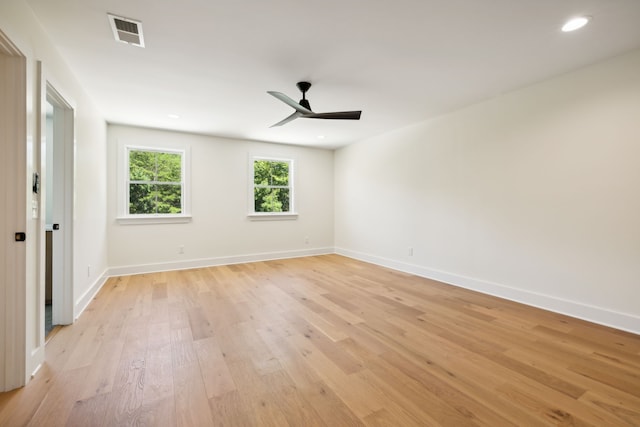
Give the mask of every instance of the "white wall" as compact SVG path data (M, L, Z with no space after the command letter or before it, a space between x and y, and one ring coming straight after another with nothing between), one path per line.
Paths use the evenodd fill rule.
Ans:
M108 125L109 199L108 207L109 263L112 274L171 269L329 252L333 252L333 151L213 137L116 125ZM147 224L123 225L117 221L117 189L118 145L137 144L179 148L189 146L191 151L192 222L183 224ZM248 219L249 155L258 155L293 158L295 162L295 195L298 220L252 221ZM178 254L178 246L184 246L184 254Z
M90 101L85 98L82 103L77 101L75 121L76 140L75 149L75 181L74 228L74 261L73 269L74 291L74 312L77 316L86 306L102 284L106 281L108 264L107 237L107 156L106 123L98 111L90 107Z
M336 248L337 252L625 329L640 333L640 113L640 50L627 54L396 132L390 133L338 150L335 157Z
M42 61L45 79L49 80L56 88L75 108L75 143L76 163L75 178L74 247L73 270L75 313L82 309L91 291L97 289L107 268L106 209L106 124L92 102L87 96L49 39L30 9L23 0L1 0L0 5L0 28L27 58L27 157L27 175L29 179L28 197L29 205L27 232L26 312L27 332L27 375L42 361L44 340L41 333L43 326L40 312L44 296L39 290L44 288L44 270L39 276L38 267L44 265L44 235L39 241L38 234L44 231L44 219L45 209L41 209L39 218L32 218L30 209L32 196L30 188L31 176L34 171L39 171L46 187L46 175L40 168L40 142L38 109L40 101L38 90L39 82L37 61ZM93 267L93 273L88 276L86 267L90 263Z

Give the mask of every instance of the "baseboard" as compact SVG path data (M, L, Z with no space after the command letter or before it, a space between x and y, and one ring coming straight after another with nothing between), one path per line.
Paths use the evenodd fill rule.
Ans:
M640 317L630 314L617 312L598 307L567 300L552 296L515 288L500 284L407 263L337 247L334 252L340 255L423 277L441 282L506 299L576 318L630 332L636 334L640 334Z
M74 321L79 318L79 317L102 287L106 282L109 277L107 268L102 274L89 288L81 297L76 300L74 308Z
M208 267L273 260L330 254L334 253L334 248L321 248L253 254L190 260L149 264L114 267L108 269L108 277L137 274L150 273Z

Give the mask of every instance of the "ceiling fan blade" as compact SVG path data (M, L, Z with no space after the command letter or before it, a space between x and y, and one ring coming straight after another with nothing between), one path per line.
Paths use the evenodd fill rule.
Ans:
M302 114L303 118L330 119L355 120L359 120L361 115L361 111L347 111L343 112L336 112L318 113Z
M266 92L293 108L298 112L302 114L310 114L314 113L311 110L304 107L286 95L282 93L273 91L268 91Z
M302 116L302 113L296 111L281 121L269 127L276 127L281 126L297 118Z

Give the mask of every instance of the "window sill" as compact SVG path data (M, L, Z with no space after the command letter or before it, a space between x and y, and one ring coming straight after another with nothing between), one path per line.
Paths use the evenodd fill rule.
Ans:
M135 216L121 216L116 218L117 223L122 225L145 224L159 224L182 223L186 223L191 222L193 216L189 215L137 215Z
M250 213L246 216L252 221L267 221L288 220L297 220L298 216L298 213Z

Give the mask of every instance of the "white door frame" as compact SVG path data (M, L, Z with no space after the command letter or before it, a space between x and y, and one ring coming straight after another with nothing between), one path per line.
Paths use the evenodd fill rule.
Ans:
M41 84L43 88L44 96L40 101L43 107L47 101L53 105L54 109L53 124L54 128L53 141L46 141L46 135L43 135L40 153L46 153L46 144L53 143L53 183L44 182L42 200L46 200L46 193L55 187L53 206L53 223L58 223L61 229L53 231L53 252L52 273L54 284L52 297L53 301L53 324L66 325L73 323L74 317L73 288L73 230L75 154L74 145L74 108L46 77L41 68ZM41 132L46 133L46 116L45 121L41 126ZM44 296L44 279L39 283ZM46 169L46 154L41 161ZM43 236L45 231L43 224L41 231ZM45 250L43 245L40 250Z
M0 280L0 391L13 389L25 385L27 352L26 337L26 265L27 241L16 242L15 232L27 232L27 216L31 209L27 205L27 194L31 193L27 186L27 68L25 55L0 31L0 148L2 155L0 162L0 200L2 204L0 211ZM36 237L27 235L27 240Z

